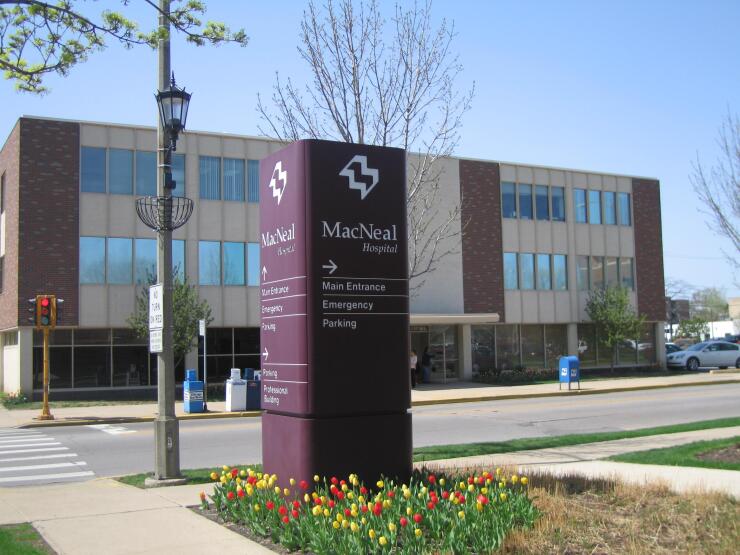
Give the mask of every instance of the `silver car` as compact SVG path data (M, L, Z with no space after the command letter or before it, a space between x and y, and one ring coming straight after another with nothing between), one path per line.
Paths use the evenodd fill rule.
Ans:
M724 341L709 341L695 344L684 350L667 355L667 365L670 367L680 367L688 370L695 371L702 367L713 367L726 368L732 366L736 368L740 368L740 345Z

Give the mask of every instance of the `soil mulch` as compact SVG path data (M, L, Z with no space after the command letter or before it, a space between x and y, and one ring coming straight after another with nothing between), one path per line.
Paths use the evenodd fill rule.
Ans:
M701 460L721 462L734 463L740 464L740 443L737 444L695 455L696 458Z

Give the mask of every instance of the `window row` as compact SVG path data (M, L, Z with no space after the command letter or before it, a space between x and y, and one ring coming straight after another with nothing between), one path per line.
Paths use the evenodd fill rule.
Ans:
M502 182L501 186L502 204L502 214L504 218L517 218L531 220L535 218L540 220L565 221L565 193L563 187L525 184L521 183L517 184L510 182Z
M582 290L588 290L620 286L634 291L634 266L632 258L625 258L594 256L580 256L576 256L577 289Z
M651 323L645 323L638 338L622 341L616 348L616 353L610 348L604 344L602 331L594 324L578 324L577 328L578 338L578 354L581 365L597 366L610 366L612 359L615 355L615 364L624 365L639 365L652 364L656 362L655 335L655 326Z
M630 194L611 191L588 190L575 188L573 193L575 221L579 223L601 224L631 226L631 215Z
M155 239L100 237L82 236L80 240L79 280L81 284L148 284L156 281L157 243ZM173 267L177 276L182 280L185 274L185 240L172 240L172 253Z
M247 187L246 199L250 202L259 202L259 160L247 160L245 174L245 161L241 159L225 158L206 156L200 156L199 160L200 198L210 200L245 201L245 183Z
M82 192L105 193L126 195L157 196L157 153L149 151L137 151L122 149L90 147L83 147L81 149L81 170L80 175ZM172 154L172 175L177 187L173 191L173 196L185 196L185 156L181 154Z
M259 243L226 242L212 241L199 241L199 285L239 285L258 286L260 281L259 260Z
M567 255L558 254L504 253L504 288L512 290L516 289L527 290L567 290L568 286L567 273Z

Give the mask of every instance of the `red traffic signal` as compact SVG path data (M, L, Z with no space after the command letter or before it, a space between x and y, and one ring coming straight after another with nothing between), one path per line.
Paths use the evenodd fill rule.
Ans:
M57 317L56 306L56 297L53 295L37 295L35 304L36 306L36 324L37 328L53 328L56 324Z

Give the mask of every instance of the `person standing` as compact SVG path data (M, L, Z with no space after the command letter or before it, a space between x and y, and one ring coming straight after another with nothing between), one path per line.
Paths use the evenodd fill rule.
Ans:
M412 349L410 359L410 371L411 385L412 389L416 387L416 370L417 362L418 358L415 349Z

